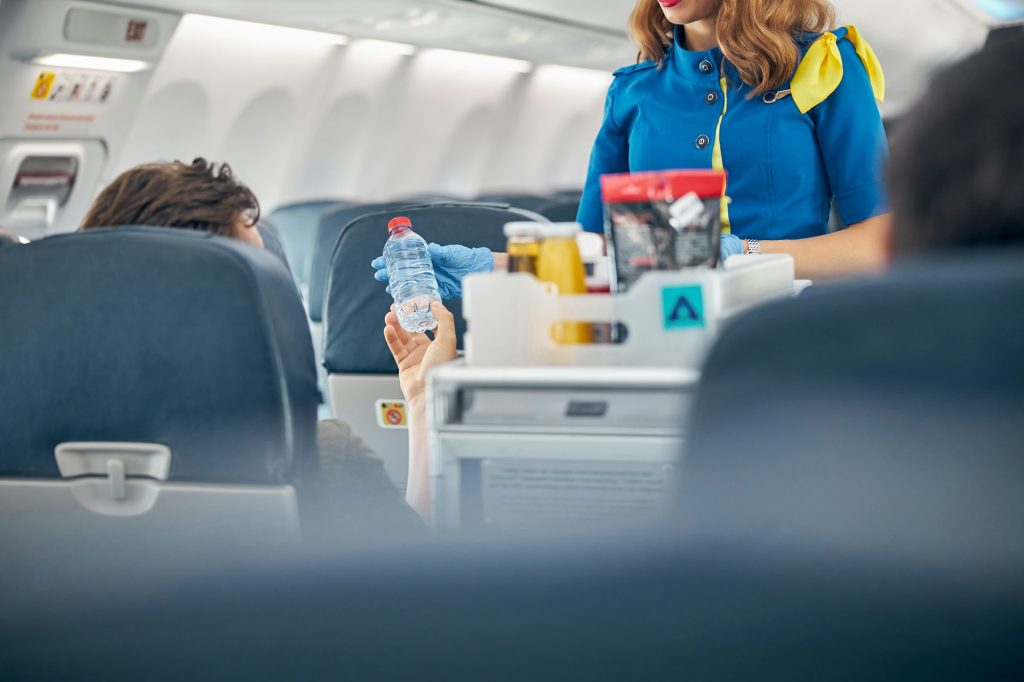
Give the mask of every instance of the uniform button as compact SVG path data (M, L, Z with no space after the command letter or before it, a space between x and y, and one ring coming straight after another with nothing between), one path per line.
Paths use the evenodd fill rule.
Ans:
M714 66L710 61L705 59L698 63L698 68L702 73L707 74L713 72Z
M707 92L704 99L707 105L712 105L719 101L719 92L712 90Z
M702 150L708 147L710 143L710 138L706 135L700 135L696 140L696 147L701 150Z

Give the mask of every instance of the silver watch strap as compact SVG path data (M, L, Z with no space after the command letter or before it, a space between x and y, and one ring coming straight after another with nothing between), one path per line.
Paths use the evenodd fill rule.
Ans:
M747 249L747 254L758 255L762 254L760 241L756 239L746 239Z

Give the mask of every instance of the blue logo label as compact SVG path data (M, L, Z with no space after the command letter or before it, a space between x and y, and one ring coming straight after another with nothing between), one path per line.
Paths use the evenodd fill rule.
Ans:
M667 287L662 290L663 304L663 322L665 330L705 328L704 305L702 289L698 284L680 287Z

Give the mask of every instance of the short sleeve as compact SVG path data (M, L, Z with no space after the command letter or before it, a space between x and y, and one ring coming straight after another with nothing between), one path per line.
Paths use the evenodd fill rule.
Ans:
M620 127L614 116L614 100L619 79L612 82L607 95L603 121L592 150L586 180L577 218L585 231L603 233L604 222L600 182L601 175L629 172L628 133Z
M857 223L890 211L884 180L884 172L888 157L888 142L869 76L852 43L847 40L840 40L838 45L843 65L842 79L835 91L823 102L809 112L814 124L833 199L841 217L847 225Z

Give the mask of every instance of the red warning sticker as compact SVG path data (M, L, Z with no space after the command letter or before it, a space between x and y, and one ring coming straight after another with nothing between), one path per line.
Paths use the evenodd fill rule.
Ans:
M390 429L396 429L407 428L408 422L406 405L404 401L386 400L378 400L376 403L376 412L378 424L381 428Z

